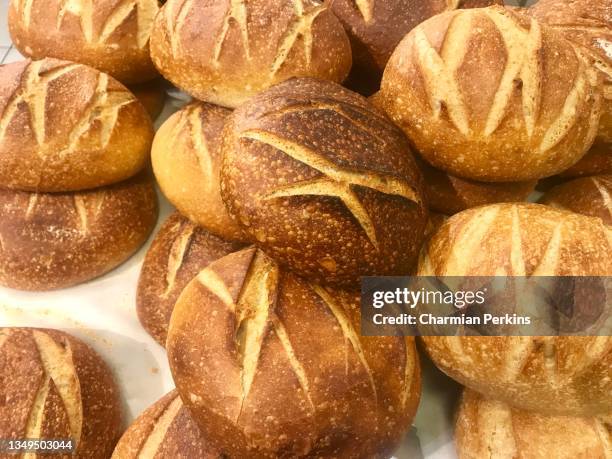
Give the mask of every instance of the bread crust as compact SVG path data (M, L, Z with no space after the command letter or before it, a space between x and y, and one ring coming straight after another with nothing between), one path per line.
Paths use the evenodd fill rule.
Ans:
M430 166L422 160L418 162L424 178L426 196L431 209L447 215L451 215L473 207L503 202L517 202L526 201L529 195L534 191L537 181L494 183L481 182L453 176Z
M584 156L594 142L601 113L601 85L597 73L584 53L554 30L533 20L529 23L509 10L499 7L462 10L439 15L423 23L406 36L397 47L386 68L378 98L389 115L405 132L419 151L430 164L453 175L474 180L494 182L527 181L554 175L570 167Z
M260 251L251 248L229 255L209 265L185 289L177 302L171 321L167 345L170 365L179 393L208 440L230 457L268 458L293 457L387 458L399 443L416 411L420 392L420 371L413 338L396 337L363 337L359 335L359 293L327 289L311 284L289 272L281 270L275 262ZM193 323L202 325L194 330Z
M75 456L68 454L56 456L62 458L81 458L104 459L109 457L122 431L122 417L119 391L106 364L88 345L66 333L57 330L26 328L0 328L0 399L9 402L0 404L0 437L4 439L53 439L72 438L77 447ZM15 455L0 455L5 459Z
M349 0L332 0L331 6L334 13L342 23L349 36L353 53L353 68L365 76L379 80L386 65L394 49L405 35L422 22L438 14L460 8L477 8L489 6L493 4L503 5L501 0L462 0L458 1L440 0L386 0L382 1L364 0L357 1Z
M423 248L419 262L418 276L609 276L612 271L612 262L609 258L612 229L600 220L536 204L498 204L466 210L448 219ZM485 395L521 408L546 414L588 416L605 414L612 410L612 399L608 396L612 390L612 337L422 337L427 351L439 368L464 385Z
M311 0L216 0L207 3L190 0L169 0L157 15L151 41L151 53L153 61L161 74L197 99L228 107L236 107L250 97L270 86L292 77L309 76L340 82L347 76L351 66L351 52L349 40L342 26L327 4Z
M214 234L228 240L244 240L248 237L243 233L240 227L229 214L221 197L220 187L221 153L221 135L225 121L232 111L209 104L196 102L188 105L168 118L156 133L151 154L154 173L162 191L167 198L183 215Z
M52 57L88 65L111 75L123 83L130 84L151 80L157 76L149 54L149 39L154 19L159 9L157 0L133 0L129 1L111 0L82 1L70 2L59 0L11 0L8 13L8 23L12 41L22 54L33 59Z
M0 285L23 290L48 290L62 288L84 282L108 272L126 260L146 241L157 220L157 198L150 174L143 173L127 181L105 188L77 193L50 194L0 190Z
M241 244L222 240L194 224L175 211L163 224L152 243L146 255L141 269L136 297L138 317L144 328L160 345L165 346L170 318L177 299L188 282L213 261L241 248Z
M150 459L218 459L223 456L208 444L183 403L175 389L167 394L142 413L128 428L119 441L112 455L112 459L137 459L142 457Z
M27 60L4 65L0 69L0 182L0 187L25 191L62 192L88 189L111 184L129 178L142 170L147 161L153 136L152 123L144 108L128 90L114 79L90 67L54 59L44 59L40 61Z
M601 175L581 178L569 181L555 187L544 194L540 201L543 204L562 209L593 217L601 218L605 224L612 226L612 175Z
M422 179L404 136L384 115L368 103L366 99L334 83L311 79L292 79L258 95L235 111L226 124L223 137L222 197L230 212L249 235L268 253L301 275L328 284L357 285L360 276L406 274L414 264L427 221L427 210L422 188Z
M455 442L459 459L480 459L484 457L492 459L608 459L612 450L612 426L601 419L561 416L545 416L540 414L514 409L503 403L485 398L467 388L462 396L455 427Z

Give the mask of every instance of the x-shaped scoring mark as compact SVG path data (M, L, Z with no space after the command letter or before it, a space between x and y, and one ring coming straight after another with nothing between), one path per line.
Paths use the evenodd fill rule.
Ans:
M262 130L247 130L239 138L257 141L270 146L284 153L290 157L322 173L324 177L300 182L281 187L268 194L264 199L268 200L285 197L300 196L329 196L339 198L358 222L375 248L379 248L378 242L374 225L370 216L353 190L354 186L366 187L385 194L399 196L420 205L421 201L415 189L401 179L391 176L366 172L357 172L337 165L305 146Z

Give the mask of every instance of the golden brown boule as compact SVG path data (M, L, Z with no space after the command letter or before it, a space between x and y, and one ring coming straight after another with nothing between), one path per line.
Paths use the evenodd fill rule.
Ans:
M612 425L600 419L562 416L547 416L536 413L514 409L504 403L485 398L467 388L462 397L455 428L455 443L459 459L538 459L550 458L559 459L609 459L612 443Z
M334 83L315 79L292 79L257 95L233 113L226 124L223 141L222 196L230 212L247 233L268 253L299 274L325 283L356 284L360 276L406 274L414 264L427 221L427 212L423 197L421 177L405 137L384 115L369 104L366 99Z
M419 151L430 164L456 176L482 181L500 182L532 180L556 174L576 163L591 146L596 134L601 111L601 90L596 72L587 58L574 46L555 31L535 21L524 22L521 17L502 7L460 10L439 15L421 24L403 39L394 52L386 68L377 101L398 125L403 129Z
M499 204L470 209L452 216L424 246L419 262L418 276L609 276L612 272L612 261L609 256L612 237L612 228L603 224L602 220L551 208L542 204ZM454 379L473 390L520 408L544 413L583 416L601 415L612 411L612 337L506 337L452 336L448 337L423 337L426 349L437 366Z
M122 417L119 391L106 364L88 345L66 333L57 330L26 328L0 328L0 400L0 438L17 440L30 439L72 439L75 450L75 456L67 454L60 457L106 459L110 456L122 430ZM14 455L4 455L1 457L14 457Z
M0 285L23 290L48 290L62 288L81 283L99 276L111 270L126 260L145 242L155 225L157 217L157 198L152 179L146 174L142 173L132 179L104 188L76 193L53 194L0 190Z
M9 29L13 43L23 55L36 59L51 57L85 64L111 75L123 83L130 84L151 80L157 75L149 54L149 41L154 19L159 8L157 0L134 0L122 1L114 0L78 1L55 0L11 0L8 15Z
M128 88L140 102L150 116L152 120L155 120L163 110L166 98L166 83L163 79L160 78L142 83L128 86Z
M593 217L601 218L605 224L612 226L612 175L602 175L575 179L559 185L546 192L540 200L541 203L554 207L563 209Z
M188 411L183 404L177 392L174 390L167 394L142 413L130 426L120 439L112 455L112 459L218 459L222 456L209 445L208 445Z
M499 0L387 0L383 1L361 0L354 2L350 0L333 0L331 4L332 10L344 26L349 36L353 53L353 69L370 78L379 79L394 49L405 35L416 26L427 19L443 12L463 8L476 8L489 6L493 4L504 4Z
M151 154L154 173L161 190L171 203L184 215L194 222L211 232L227 240L244 240L245 236L239 226L230 216L220 195L221 143L221 135L226 118L232 112L223 108L203 103L192 103L175 113L160 127L155 136Z
M153 128L148 114L132 93L114 79L90 67L54 59L44 59L40 61L27 60L0 66L0 187L26 191L57 192L81 190L111 184L131 177L143 168L147 161L153 136Z
M229 255L209 265L185 289L177 302L171 321L167 345L171 370L181 397L210 443L232 457L318 457L387 458L396 448L414 416L420 395L420 371L413 338L393 337L363 337L359 335L360 314L358 293L328 289L308 282L281 268L261 251L251 248Z
M225 241L197 226L175 211L163 224L152 243L145 257L140 274L136 299L138 316L141 323L147 331L160 345L165 346L170 318L177 299L187 283L211 262L241 248L240 244Z
M489 204L504 202L518 202L525 201L535 188L537 181L499 183L483 182L460 178L446 173L429 165L423 161L417 161L423 174L425 191L430 209L449 215L474 207Z
M539 0L535 5L524 12L529 15L557 30L576 45L580 46L583 51L594 62L595 68L600 71L604 79L604 94L602 116L600 122L598 134L592 150L579 162L562 175L570 177L612 173L612 54L610 50L612 46L612 21L611 6L608 0Z
M341 24L332 12L327 3L316 0L252 0L248 2L237 0L215 0L207 3L189 0L169 0L161 9L156 19L151 42L152 59L160 72L176 85L198 99L227 107L236 107L250 97L268 87L292 77L309 76L342 82L351 68L351 50L348 38Z

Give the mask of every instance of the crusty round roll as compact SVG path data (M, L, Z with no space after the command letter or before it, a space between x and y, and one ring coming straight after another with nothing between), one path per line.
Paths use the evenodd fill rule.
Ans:
M229 255L211 264L189 283L178 300L171 321L167 344L170 367L181 397L208 440L230 457L347 457L388 458L410 425L420 398L420 370L413 337L360 337L359 295L311 284L288 271L284 271L261 251L250 248Z
M18 328L0 328L0 401L0 437L4 440L44 439L48 440L71 439L76 450L73 457L68 451L63 457L106 459L110 456L122 430L122 417L119 391L106 364L88 345L64 332L48 329Z
M353 53L353 69L369 77L379 79L394 49L405 35L416 26L427 19L443 12L463 8L473 8L484 7L494 4L503 5L502 0L389 0L381 1L367 0L356 2L349 0L334 0L331 5L333 11L343 24L349 36Z
M177 392L174 390L167 394L146 410L134 421L120 439L112 455L112 459L218 459L222 456L207 443L190 414L183 404Z
M576 163L590 148L596 135L601 111L601 89L596 71L583 53L555 31L535 21L526 22L509 10L496 6L487 8L462 10L441 14L421 24L403 39L394 52L385 71L377 101L406 133L426 160L436 167L457 176L481 181L500 182L532 180L556 174Z
M0 66L0 187L25 191L60 192L87 189L110 184L129 178L142 169L147 162L153 135L153 127L148 114L132 93L114 79L90 67L53 59L44 59L40 61L23 61Z
M325 283L356 284L361 276L404 274L414 265L427 221L421 177L405 137L384 115L369 104L366 99L334 83L312 79L292 79L263 92L236 110L226 124L223 143L222 196L231 213L263 249L299 274Z
M143 173L127 181L109 187L77 193L50 194L0 190L0 285L23 290L48 290L66 287L86 281L106 273L130 257L146 240L155 225L157 217L157 199L152 179Z
M545 193L540 202L544 204L593 217L601 218L605 224L612 226L612 175L602 175L581 178L569 181L554 187Z
M240 244L225 241L200 228L175 211L164 223L155 237L145 257L140 274L136 299L138 316L141 323L147 331L160 345L165 346L170 318L177 299L187 283L211 262L241 248Z
M8 24L13 43L23 55L36 59L52 57L85 64L109 74L126 84L146 81L152 79L157 75L149 54L149 40L154 20L159 8L157 0L131 0L127 1L109 0L83 1L49 0L11 0L8 13Z
M610 48L612 41L612 16L610 12L612 7L608 0L540 0L532 7L524 11L531 16L557 30L576 45L580 46L582 50L593 62L604 78L604 95L602 116L597 137L592 151L584 159L562 174L569 177L612 173L612 55Z
M214 234L229 240L242 240L246 238L239 225L231 218L221 197L220 191L221 149L221 135L226 118L231 112L227 109L204 103L192 103L175 113L160 127L155 136L151 153L153 168L158 184L166 197L182 214Z
M612 261L609 256L612 229L600 220L537 204L498 204L466 210L449 218L423 248L419 262L418 276L609 276L612 272ZM517 407L547 414L594 415L612 412L612 337L454 337L423 337L427 351L437 366L454 379L474 390Z
M159 78L151 81L138 84L130 85L128 89L133 93L143 106L153 121L157 118L163 110L166 98L166 83L163 79Z
M351 50L348 37L327 3L314 0L252 0L248 2L216 0L208 3L185 0L169 0L162 8L155 21L151 42L151 53L153 61L161 73L176 85L198 99L227 107L236 107L251 96L270 86L294 76L310 76L342 82L351 68Z
M473 391L466 390L462 397L455 428L455 443L459 459L542 459L546 458L563 459L608 459L612 450L612 425L600 419L562 416L546 416L531 412L514 409L504 403L485 398Z
M432 167L423 161L417 161L424 177L425 191L429 207L435 211L450 215L460 212L466 209L483 205L504 202L519 202L527 200L528 196L534 191L537 181L496 183L475 181L454 176Z

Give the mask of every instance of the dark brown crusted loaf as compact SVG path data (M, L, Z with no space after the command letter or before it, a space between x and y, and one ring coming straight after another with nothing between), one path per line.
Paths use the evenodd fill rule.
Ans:
M121 402L118 389L106 364L90 347L73 337L59 330L23 328L0 328L0 419L0 439L72 439L76 445L76 456L68 454L54 457L71 458L105 459L110 456L122 430ZM3 459L12 458L16 455L0 454Z
M214 105L202 103L192 103L175 113L160 127L155 136L151 153L154 172L160 187L166 197L181 213L207 230L227 240L244 240L245 236L240 227L229 215L220 193L221 147L221 135L225 122L231 111Z
M157 75L149 54L149 40L154 20L159 8L157 0L78 0L74 1L58 0L11 0L8 15L9 28L13 42L23 55L36 59L47 57L53 57L89 65L113 76L124 83L135 83L150 80Z
M222 196L230 212L265 251L301 275L327 283L356 284L360 276L404 274L413 266L427 221L427 213L422 190L422 180L406 139L392 123L362 97L334 83L311 79L292 79L259 94L234 112L226 124L223 141Z
M198 99L227 107L236 107L250 97L270 86L292 77L309 76L342 82L351 68L351 52L349 40L341 24L326 3L315 0L215 0L207 2L188 0L169 0L157 15L151 41L151 53L153 61L161 73L169 80Z
M536 204L497 204L464 211L448 219L423 248L417 274L427 276L609 276L612 272L611 249L612 229L596 219ZM521 408L547 414L589 416L606 414L612 411L612 337L452 337L423 337L427 351L438 367L464 385L485 395Z
M157 221L157 198L151 177L143 173L131 179L109 187L77 193L53 194L33 193L5 190L0 191L0 284L13 288L28 290L46 290L66 287L86 281L106 273L127 259L145 242Z
M422 160L418 162L424 178L424 186L429 206L432 210L449 215L474 207L489 204L504 202L517 202L526 201L529 195L534 191L537 181L496 183L474 181L454 176L432 167Z
M153 136L153 128L148 114L132 93L114 79L90 67L54 59L46 59L39 61L22 61L0 66L0 187L27 191L56 192L80 190L111 184L131 177L142 169L147 161Z
M408 32L425 20L440 13L461 8L475 8L489 6L493 4L503 4L502 0L385 0L381 1L367 0L332 0L331 5L333 11L343 24L351 40L353 55L353 68L362 73L366 73L368 77L380 78L390 56L397 45Z
M167 394L146 410L136 419L122 436L113 453L112 459L218 459L222 456L207 443L192 418L190 413L184 406L177 392L174 390Z
M502 7L460 10L439 15L421 24L406 36L395 50L385 70L380 91L375 100L406 133L418 150L430 164L454 175L475 180L497 182L526 181L554 175L570 167L584 156L595 138L601 113L601 86L598 82L598 74L584 54L557 32L535 21L525 22L521 17Z
M612 450L612 424L596 418L587 418L560 416L545 416L540 414L514 409L504 403L484 398L475 392L468 390L464 392L456 421L455 434L455 443L459 459L541 459L545 458L564 459L608 459Z
M136 299L138 316L141 323L147 331L160 345L165 346L170 318L176 301L183 289L192 278L213 261L241 248L241 244L227 242L209 233L175 211L164 223L155 237L145 257L140 274Z
M575 179L557 186L546 192L539 202L554 207L563 209L593 217L601 218L605 224L612 226L612 175L602 175Z
M359 294L330 290L310 283L281 268L261 251L250 248L227 256L209 265L185 289L177 302L171 321L167 345L171 370L181 397L208 440L230 457L243 458L312 457L377 458L388 457L397 446L415 414L420 394L420 371L413 338L396 337L363 337L359 335Z

